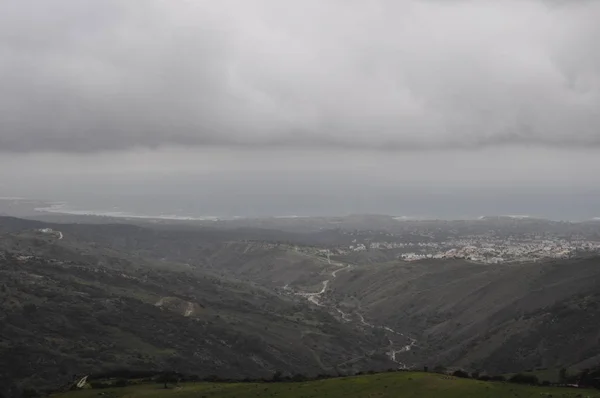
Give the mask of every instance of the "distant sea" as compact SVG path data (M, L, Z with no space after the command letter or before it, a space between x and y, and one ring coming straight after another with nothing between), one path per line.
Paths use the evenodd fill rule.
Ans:
M480 194L424 195L414 194L369 196L361 195L284 195L246 195L242 194L183 196L171 195L90 195L53 199L35 207L37 212L114 217L184 220L210 220L244 218L277 217L341 216L353 214L383 214L395 216L398 220L407 219L476 219L482 216L501 215L512 215L517 218L530 216L555 220L578 221L600 219L600 198L583 196L509 195L478 193Z
M77 207L67 202L49 202L43 206L34 208L35 212L46 213L64 214L75 215L85 215L106 217L127 218L152 219L177 220L216 220L226 218L237 218L235 217L205 216L200 216L196 214L186 214L183 209L174 209L170 212L140 213L133 210L123 210L118 206L113 206L109 209L91 209L84 206Z

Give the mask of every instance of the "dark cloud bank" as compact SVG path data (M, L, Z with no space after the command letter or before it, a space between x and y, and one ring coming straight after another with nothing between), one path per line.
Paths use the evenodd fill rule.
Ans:
M376 1L308 0L303 2L274 0L237 1L97 0L8 0L0 3L0 152L62 151L80 152L174 145L290 146L394 149L463 148L515 144L582 147L600 145L600 2L488 1Z

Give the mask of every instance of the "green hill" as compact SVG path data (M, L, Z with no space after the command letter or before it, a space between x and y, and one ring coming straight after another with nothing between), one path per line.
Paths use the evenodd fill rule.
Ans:
M144 384L120 388L96 390L91 389L55 395L56 398L77 398L98 397L100 393L104 397L126 397L130 398L147 397L161 398L174 396L178 398L198 397L215 398L275 397L304 398L368 397L387 398L424 398L428 397L443 398L496 398L514 397L525 398L542 397L565 398L587 397L592 398L600 397L600 391L594 390L528 386L498 382L487 382L463 379L431 373L397 372L391 373L333 379L296 383L185 383L177 387L165 390L161 384Z
M66 233L63 240L33 230L16 234L0 234L0 369L0 395L18 388L52 389L66 382L74 374L90 374L112 369L129 368L147 370L181 369L204 376L215 374L221 378L269 377L275 369L291 374L300 373L307 375L348 373L360 370L385 370L396 366L386 354L388 342L356 325L341 322L323 309L310 305L305 299L283 295L255 284L217 275L204 268L147 258L100 247L96 244L78 241ZM341 367L350 358L358 358L351 366Z

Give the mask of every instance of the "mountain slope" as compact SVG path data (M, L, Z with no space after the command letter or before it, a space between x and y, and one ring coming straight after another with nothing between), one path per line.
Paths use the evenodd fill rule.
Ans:
M359 306L367 318L375 322L386 322L396 328L409 331L421 337L419 361L483 369L495 372L514 371L537 367L554 367L572 365L591 360L598 355L599 334L595 326L600 318L600 262L596 257L509 266L483 265L456 260L448 261L425 261L414 263L397 262L383 265L356 268L335 280L332 287L338 301Z
M127 367L159 370L180 369L206 375L214 373L222 377L266 377L278 370L290 373L337 373L337 365L352 357L363 357L356 365L357 369L386 369L394 365L385 354L386 346L373 334L340 322L325 311L309 305L304 299L279 295L257 285L229 278L222 278L182 264L147 260L140 257L70 242L68 236L61 240L35 231L0 236L0 354L2 358L0 373L7 380L16 380L41 386L55 385L77 374L85 374L106 368Z

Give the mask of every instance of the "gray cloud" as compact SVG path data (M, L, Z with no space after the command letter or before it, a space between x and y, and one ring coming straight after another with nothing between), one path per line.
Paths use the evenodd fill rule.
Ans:
M492 1L453 1L379 0L375 1L309 0L301 2L274 0L169 1L165 0L57 0L49 2L10 0L0 3L0 152L56 151L83 152L171 145L273 146L402 149L459 148L511 145L573 147L600 146L600 2L548 2L528 0Z

